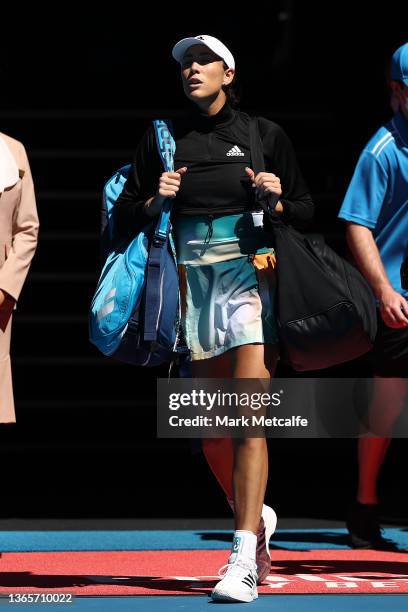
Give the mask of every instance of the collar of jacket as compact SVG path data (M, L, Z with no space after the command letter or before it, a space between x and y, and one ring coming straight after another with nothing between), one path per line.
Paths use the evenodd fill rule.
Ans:
M214 115L210 116L203 112L195 105L193 107L190 114L191 119L197 124L203 127L213 127L224 126L228 125L234 121L236 115L236 111L229 105L228 100L221 109Z

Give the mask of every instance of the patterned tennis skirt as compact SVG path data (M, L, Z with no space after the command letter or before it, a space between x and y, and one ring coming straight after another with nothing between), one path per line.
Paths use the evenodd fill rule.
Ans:
M276 282L275 269L276 261L271 239L262 226L263 211L226 215L179 215L175 218L173 226L179 269L183 332L193 360L207 359L219 355L236 346L252 343L278 344L274 310L274 298Z

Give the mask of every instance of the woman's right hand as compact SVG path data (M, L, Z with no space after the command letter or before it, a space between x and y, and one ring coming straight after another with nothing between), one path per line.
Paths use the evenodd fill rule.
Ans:
M184 173L187 172L187 167L183 167L175 172L165 172L161 175L157 192L155 196L146 201L145 206L145 210L149 216L156 216L160 211L163 203L166 198L172 198L176 197L181 182L181 178Z
M184 173L187 172L187 167L183 167L178 170L174 172L163 172L160 178L158 190L156 195L160 196L163 198L172 198L176 197L181 182L181 178Z

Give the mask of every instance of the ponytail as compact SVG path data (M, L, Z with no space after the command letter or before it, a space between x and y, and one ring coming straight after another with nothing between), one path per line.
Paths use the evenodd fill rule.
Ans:
M227 101L233 109L238 109L241 99L241 87L238 78L235 72L232 82L228 85L223 85L222 88L226 95ZM228 69L228 66L224 63L224 70Z

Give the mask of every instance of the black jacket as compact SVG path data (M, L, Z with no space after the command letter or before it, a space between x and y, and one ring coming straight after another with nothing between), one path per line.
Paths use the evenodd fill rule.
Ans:
M215 115L209 116L194 109L183 117L173 119L174 135L176 143L175 170L187 165L188 171L182 175L180 189L173 201L172 216L179 214L196 214L237 213L247 210L260 210L254 199L254 190L245 171L246 166L251 167L249 139L249 115L231 108L228 103ZM297 164L292 145L284 131L274 122L261 117L259 123L264 152L266 171L275 173L280 179L283 193L280 199L284 208L283 217L285 221L294 225L302 225L313 217L314 206ZM144 202L157 193L160 176L164 171L156 146L154 128L149 126L138 145L128 179L114 209L114 222L119 234L136 232L151 219L143 210Z

